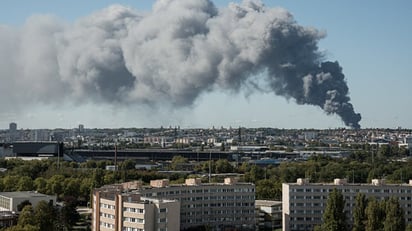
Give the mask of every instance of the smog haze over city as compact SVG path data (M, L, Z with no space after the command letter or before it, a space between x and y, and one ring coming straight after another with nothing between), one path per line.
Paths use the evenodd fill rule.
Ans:
M179 126L184 128L220 126L229 127L327 128L348 127L412 128L410 92L409 88L412 84L409 69L412 56L412 32L410 28L412 3L408 1L347 1L337 2L314 1L202 0L110 1L15 1L7 0L0 3L0 129L7 128L10 122L17 122L20 128L69 128L84 124L88 127L142 127Z

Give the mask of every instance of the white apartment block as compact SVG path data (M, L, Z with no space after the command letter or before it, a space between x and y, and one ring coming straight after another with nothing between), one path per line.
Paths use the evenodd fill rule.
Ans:
M94 191L93 198L92 225L92 230L95 231L151 231L179 231L180 229L179 217L180 211L180 205L178 201L172 200L160 200L149 198L142 198L139 194L131 193L124 193L114 188L102 188Z
M255 229L255 185L251 183L240 183L232 178L226 178L224 183L201 183L200 179L187 179L185 184L173 185L169 185L167 180L161 180L151 181L151 188L140 188L139 190L142 195L146 197L173 199L180 201L181 206L180 213L180 219L181 229L185 229L190 227L207 226L214 230L220 230L230 226L232 228Z
M136 184L132 187L133 184L123 185L123 191L128 191L129 196L131 194L139 195L143 198L151 198L161 200L171 200L179 202L179 211L175 213L176 217L172 218L180 224L180 230L202 226L206 226L211 228L211 230L223 230L229 227L234 229L255 230L255 185L251 183L240 183L231 178L226 178L224 183L201 183L200 179L187 179L185 184L169 184L169 180L157 180L151 181L150 186L143 186ZM117 213L121 214L123 210L115 209L117 207L110 207L112 214ZM97 222L93 216L95 225L101 228L105 226L105 223ZM95 231L117 230L122 231L126 229L92 229ZM93 206L93 215L95 210ZM166 229L169 231L175 229ZM146 223L152 222L148 220Z
M283 204L282 209L283 231L314 230L313 229L315 225L321 224L323 211L326 207L328 195L335 188L343 194L346 204L345 208L347 216L347 220L349 225L353 224L352 217L352 211L355 206L357 193L363 193L367 198L372 197L382 200L392 197L396 197L404 210L406 222L411 224L412 220L412 180L407 184L386 184L384 180L380 180L376 179L372 180L371 184L350 184L344 179L335 179L333 183L310 183L308 179L303 179L299 178L296 183L282 183L282 196Z

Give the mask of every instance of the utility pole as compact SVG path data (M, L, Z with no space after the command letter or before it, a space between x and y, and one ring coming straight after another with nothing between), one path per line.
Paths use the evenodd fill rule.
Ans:
M57 169L60 169L60 143L61 142L57 141Z
M113 154L115 154L114 158L115 157L114 159L115 171L117 174L117 142L115 142L115 153Z
M211 150L209 153L209 173L208 177L209 179L209 183L211 183Z

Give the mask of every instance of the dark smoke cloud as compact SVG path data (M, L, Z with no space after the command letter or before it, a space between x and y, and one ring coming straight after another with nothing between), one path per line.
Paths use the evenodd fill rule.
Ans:
M299 104L308 104L320 106L326 113L339 115L347 126L359 128L360 114L355 113L348 94L348 88L339 63L325 61L316 44L326 35L315 29L298 25L290 13L281 8L268 8L258 1L247 0L240 4L230 4L227 8L217 9L210 0L162 0L155 3L151 12L143 14L129 8L118 5L111 6L71 24L64 23L51 16L36 16L29 18L23 27L17 29L0 25L0 89L1 95L0 106L10 105L22 105L38 102L56 104L64 100L108 103L157 105L166 103L175 106L191 106L200 94L218 89L238 92L246 86L255 86L254 89L262 89L253 82L258 73L267 73L264 82L271 91L278 95L293 99Z

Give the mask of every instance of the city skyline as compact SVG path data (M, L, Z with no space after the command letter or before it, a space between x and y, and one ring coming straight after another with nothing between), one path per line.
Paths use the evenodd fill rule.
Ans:
M78 92L67 94L63 91L54 92L55 98L45 95L28 95L25 97L13 97L14 93L23 90L21 94L42 87L35 84L43 79L42 75L19 79L8 82L7 76L14 71L8 71L9 53L7 48L10 37L4 34L0 36L0 60L5 64L0 64L0 92L3 92L0 101L0 129L7 129L10 122L16 122L19 128L72 128L82 124L89 128L98 128L179 126L183 128L202 127L240 127L317 128L329 128L346 127L337 114L327 115L319 106L309 105L298 105L295 98L280 96L261 88L267 86L267 82L261 80L265 72L255 72L251 84L227 89L207 87L194 97L192 102L174 101L152 105L125 101L121 102L99 98L91 100ZM290 1L262 1L268 9L275 7L282 7L292 14L298 25L316 28L321 33L326 32L326 36L318 41L319 50L324 54L325 60L338 61L342 68L349 91L350 100L356 112L362 113L361 128L393 128L397 127L412 128L412 121L407 117L410 113L408 88L411 84L408 69L408 61L412 56L412 48L409 41L412 37L411 31L407 29L412 7L408 1L401 1L394 3L365 1L360 3L355 1L326 3L321 1L306 2ZM132 11L144 15L151 14L154 1L102 1L59 3L47 0L42 2L28 1L23 7L14 1L3 1L0 19L0 29L14 34L23 31L29 35L31 31L25 29L45 29L40 27L30 27L32 21L42 23L50 16L57 21L56 28L62 24L71 26L80 24L82 20L103 11L115 3L131 7ZM25 64L21 68L26 71L39 70L30 66L43 63L17 59ZM229 1L211 1L219 10L227 8ZM54 87L59 90L58 86L44 78L48 91ZM27 81L29 86L16 84L12 81ZM8 85L13 86L23 86L28 88L8 89ZM70 97L78 93L81 97ZM35 53L37 48L31 48Z

